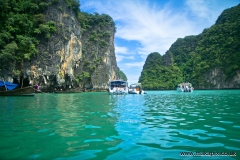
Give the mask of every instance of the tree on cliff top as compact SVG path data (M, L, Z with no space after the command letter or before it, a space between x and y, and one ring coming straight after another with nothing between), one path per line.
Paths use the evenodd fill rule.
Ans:
M27 0L23 1L7 0L0 0L0 11L1 9L0 20L0 69L12 70L14 70L14 68L21 69L21 66L15 64L22 64L24 60L30 60L32 56L36 55L38 52L36 46L39 42L38 37L42 37L49 38L51 32L55 32L55 22L46 22L42 13L45 9L51 2L47 3L47 1L37 1Z

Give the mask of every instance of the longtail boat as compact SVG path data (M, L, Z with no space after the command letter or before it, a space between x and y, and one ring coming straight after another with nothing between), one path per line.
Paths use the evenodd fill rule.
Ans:
M32 87L31 86L17 89L15 89L18 85L19 84L9 83L11 82L0 81L0 87L5 87L6 91L0 91L0 96L34 96L34 88Z
M26 87L13 90L1 91L0 92L0 96L34 96L34 88L30 86L28 87Z

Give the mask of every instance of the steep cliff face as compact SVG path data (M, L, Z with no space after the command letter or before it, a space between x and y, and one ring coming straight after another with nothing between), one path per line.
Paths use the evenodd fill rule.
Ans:
M205 73L204 77L205 83L206 81L205 85L201 85L201 84L196 88L203 89L220 89L235 88L240 88L240 72L238 71L236 71L236 75L233 77L229 79L228 80L224 73L222 69L218 68L214 68Z
M41 85L42 89L46 89L50 87L61 87L59 86L68 87L75 87L73 81L75 77L74 74L75 68L79 67L79 63L82 55L81 29L74 12L69 8L67 8L65 2L62 0L57 3L48 6L45 12L45 21L50 21L54 22L56 28L56 32L47 39L45 37L41 38L40 36L40 43L37 48L38 50L38 55L32 58L30 62L25 62L23 71L24 77L28 77L30 84L34 85L37 83Z
M114 38L115 28L111 17L104 15L105 19L95 24L89 25L89 28L81 28L81 27L75 12L67 6L64 0L59 0L58 2L48 6L44 13L45 15L45 21L50 21L55 25L56 31L47 39L44 37L40 37L40 42L37 47L38 53L36 57L31 58L31 60L23 63L23 77L28 80L31 85L39 84L43 91L50 91L56 88L64 88L62 89L76 88L80 89L90 87L96 89L107 89L108 83L110 80L116 78L116 72L118 69L114 49ZM110 22L108 24L104 23L106 21Z
M114 41L115 27L112 18L107 15L100 15L96 13L90 15L85 13L85 21L83 27L82 39L83 51L82 50L83 55L81 61L80 68L76 69L77 73L77 77L81 86L82 87L98 89L107 89L109 81L113 79L117 78L116 72L119 70L117 66L116 58L115 56Z

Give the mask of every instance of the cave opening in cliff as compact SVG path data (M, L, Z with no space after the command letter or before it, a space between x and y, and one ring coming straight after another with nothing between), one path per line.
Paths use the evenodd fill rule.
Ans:
M50 75L49 78L52 82L51 85L52 87L56 87L57 83L57 79L56 75ZM47 78L46 76L45 78Z
M71 76L70 76L67 74L66 73L64 77L65 81L65 87L70 89L73 88L75 87L72 85L72 80Z
M13 83L20 85L19 86L19 88L24 87L26 87L30 85L29 82L28 78L23 78L23 76L21 76L19 80L19 78L13 78Z

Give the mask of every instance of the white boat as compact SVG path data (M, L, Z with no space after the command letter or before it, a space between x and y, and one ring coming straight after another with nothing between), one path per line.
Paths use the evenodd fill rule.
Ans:
M144 94L144 90L142 90L142 88L141 83L134 83L136 84L132 84L130 85L128 93L131 94Z
M182 83L178 84L177 91L182 92L193 92L194 88L193 88L191 83L187 82L189 83Z
M124 94L128 94L128 83L126 81L120 80L112 80L111 82L110 80L109 87L109 94L120 95Z

